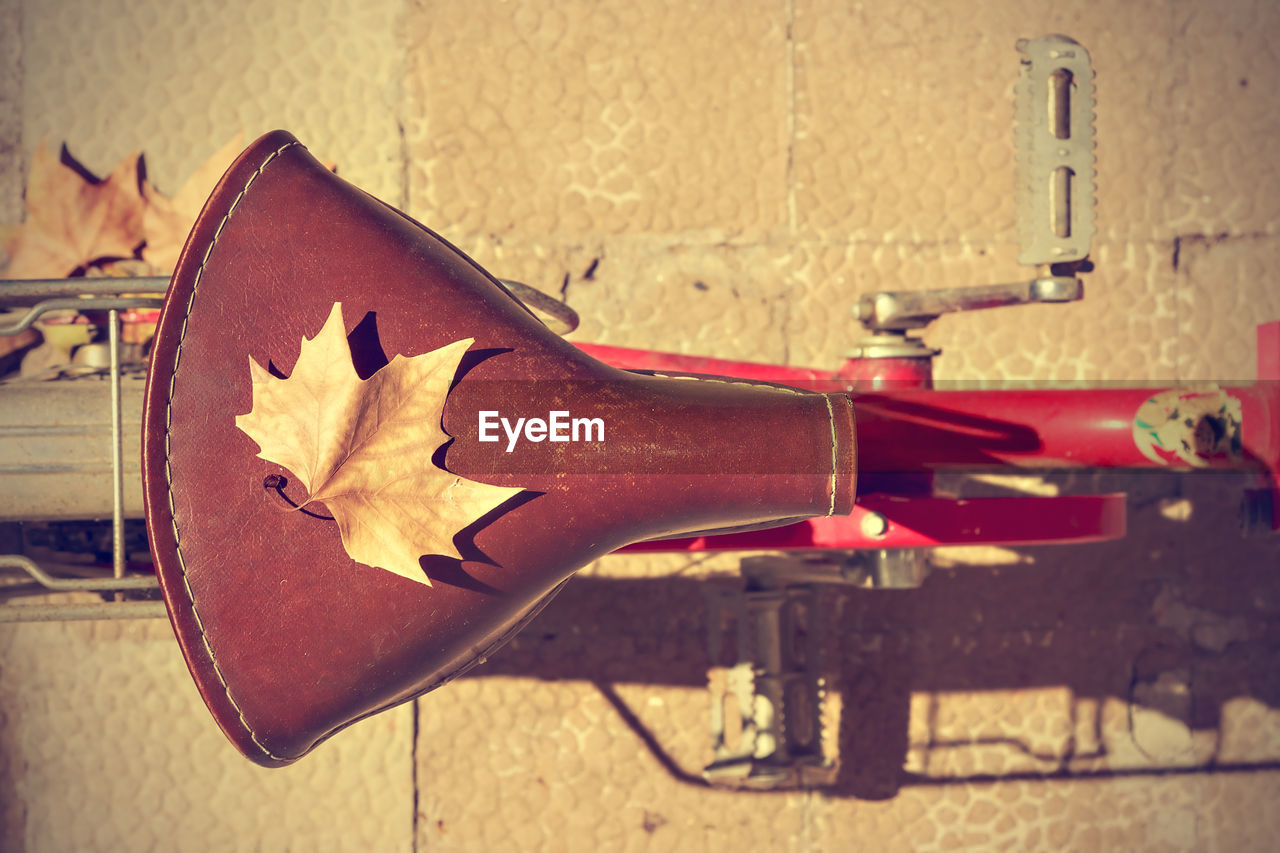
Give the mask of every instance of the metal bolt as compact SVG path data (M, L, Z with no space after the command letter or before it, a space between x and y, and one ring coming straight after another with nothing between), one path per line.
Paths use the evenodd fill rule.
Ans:
M881 538L887 533L889 525L887 519L881 514L874 512L869 512L861 518L860 529L863 535L872 538Z

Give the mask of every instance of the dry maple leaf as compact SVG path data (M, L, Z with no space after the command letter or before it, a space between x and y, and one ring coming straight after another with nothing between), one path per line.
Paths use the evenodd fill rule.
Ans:
M10 262L5 272L7 278L61 278L104 258L130 257L143 239L142 225L144 202L139 189L138 154L133 154L125 158L108 177L94 183L58 160L41 140L34 153L25 191L26 219L9 246Z
M365 381L355 374L339 303L335 304L323 328L313 339L304 339L293 371L287 379L276 378L250 358L253 393L252 412L236 417L236 425L260 445L259 457L280 464L297 476L309 493L306 503L324 502L338 524L345 549L352 559L431 586L419 563L420 556L432 554L461 558L451 539L460 530L522 490L469 481L433 464L434 451L450 439L441 424L445 399L459 362L473 341L469 338L412 358L399 355Z

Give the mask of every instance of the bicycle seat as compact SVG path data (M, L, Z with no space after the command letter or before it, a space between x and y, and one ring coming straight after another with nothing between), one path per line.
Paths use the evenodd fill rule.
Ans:
M232 165L207 201L186 243L167 293L149 367L143 437L144 485L149 538L170 619L197 687L223 730L246 756L267 767L291 763L347 724L440 685L476 662L523 624L577 568L630 542L742 525L767 525L852 510L855 468L853 413L847 397L723 379L672 378L621 371L592 359L549 331L484 270L443 239L329 172L288 133L275 131L254 142ZM462 559L422 555L426 585L350 559L332 518L291 508L279 490L263 487L286 470L258 456L259 447L235 422L254 407L249 359L283 377L292 371L302 340L313 336L340 302L355 367L365 377L397 355L416 356L467 337L475 339L444 402L443 428L453 440L443 448L423 447L438 465L463 478L525 490L453 537ZM552 408L601 419L602 442L493 442L478 441L478 413L544 414ZM305 497L291 484L284 497Z

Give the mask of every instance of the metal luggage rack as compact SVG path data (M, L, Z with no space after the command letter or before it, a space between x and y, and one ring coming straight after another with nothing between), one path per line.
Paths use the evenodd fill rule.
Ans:
M109 446L92 448L95 456L105 451L109 459L110 519L110 562L58 559L60 535L46 536L43 544L33 541L27 519L6 519L11 522L0 548L0 622L159 617L166 615L154 574L131 567L126 532L123 384L127 376L134 384L145 369L145 361L126 362L122 353L122 312L159 309L168 277L0 281L0 336L15 336L30 328L51 311L75 311L96 328L88 345L91 357L24 376L13 371L0 375L0 397L27 394L38 400L52 387L81 386L90 399L106 397L110 408ZM15 499L33 495L46 475L77 474L78 466L47 457L50 445L56 453L58 439L99 442L92 425L59 423L56 416L51 424L0 423L0 441L17 442L20 458L0 458L0 475L19 485L4 489ZM25 401L0 407L18 418L39 415ZM106 377L107 391L79 383ZM24 605L14 602L31 596L54 598ZM36 508L33 516L48 515ZM101 525L101 516L88 523Z

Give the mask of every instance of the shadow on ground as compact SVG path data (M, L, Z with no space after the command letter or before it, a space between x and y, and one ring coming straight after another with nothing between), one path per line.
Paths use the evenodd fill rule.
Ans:
M1122 540L1098 544L1017 549L1016 564L959 566L934 573L920 589L875 591L826 585L821 596L829 632L823 650L823 668L842 701L839 774L829 794L884 800L903 786L1010 777L996 772L936 780L905 771L912 695L1065 687L1076 698L1117 699L1131 707L1152 708L1196 733L1220 729L1224 704L1246 696L1280 710L1280 542L1240 537L1236 505L1243 482L1239 475L1196 474L1158 480L1135 475L1118 484L1130 493L1129 534ZM574 579L527 629L470 677L510 676L591 681L601 685L637 683L702 687L708 682L707 588L716 581L683 578L633 579L581 577ZM1277 766L1262 755L1257 763L1224 762L1211 752L1195 763L1128 769L1101 768L1084 775L1181 772L1240 772ZM1069 769L1071 744L1053 772L1030 775L1083 775ZM1185 689L1164 690L1171 672ZM659 753L662 747L647 732L637 732ZM667 761L669 771L690 777Z

